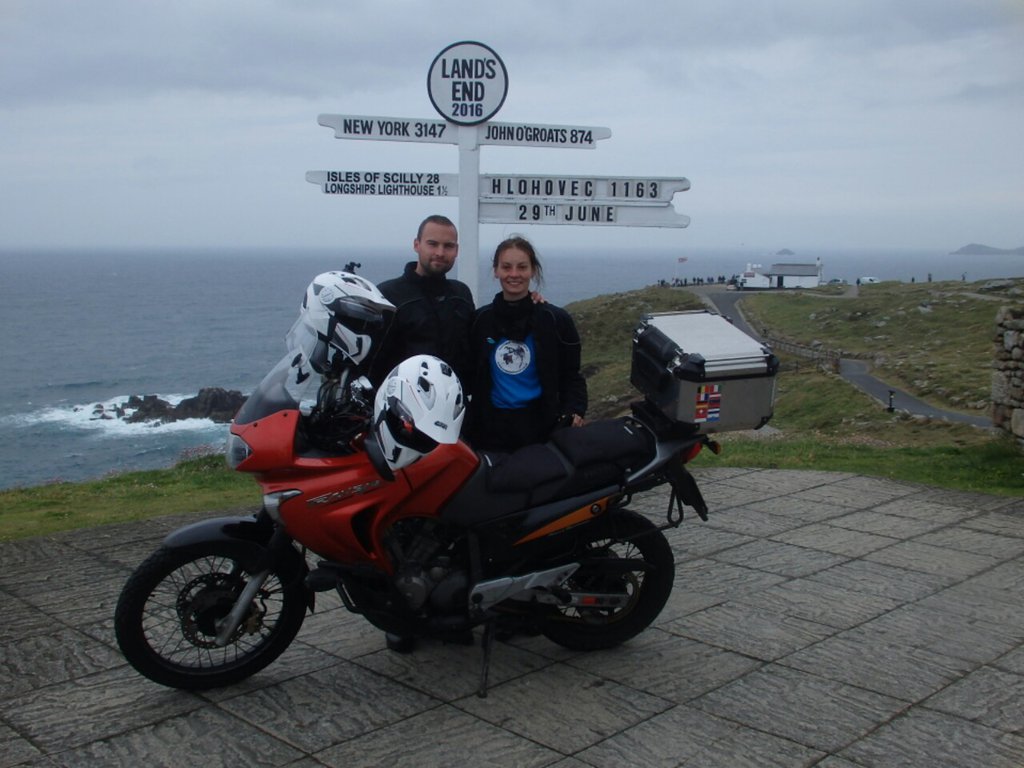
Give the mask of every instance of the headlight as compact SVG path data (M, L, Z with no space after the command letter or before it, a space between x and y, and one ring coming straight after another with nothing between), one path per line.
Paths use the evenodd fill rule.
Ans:
M252 450L242 438L233 433L229 433L226 448L226 459L229 466L233 469L237 469L239 465L252 455Z

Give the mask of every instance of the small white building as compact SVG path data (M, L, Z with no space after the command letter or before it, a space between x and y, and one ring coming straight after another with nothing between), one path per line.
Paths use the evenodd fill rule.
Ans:
M738 287L742 289L795 288L813 288L819 286L822 282L822 266L820 258L813 264L803 264L785 263L773 264L767 271L759 264L748 264L746 269L740 277Z

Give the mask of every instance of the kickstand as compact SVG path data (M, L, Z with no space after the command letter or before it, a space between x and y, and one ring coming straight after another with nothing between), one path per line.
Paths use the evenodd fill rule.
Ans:
M492 618L485 623L484 630L481 644L483 652L483 659L480 679L480 683L477 694L479 698L486 698L487 694L489 669L495 633L495 620Z

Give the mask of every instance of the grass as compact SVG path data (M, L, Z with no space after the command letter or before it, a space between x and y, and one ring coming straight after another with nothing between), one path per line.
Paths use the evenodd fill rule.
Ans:
M64 530L132 521L165 515L258 506L260 498L258 487L251 478L229 470L222 454L185 460L171 469L125 473L90 482L78 483L62 482L33 487L0 491L0 540L55 533Z
M834 289L752 294L742 300L743 312L754 327L767 327L774 336L806 345L819 344L850 357L868 358L877 376L939 407L975 413L988 407L991 384L990 370L996 341L994 319L1001 305L1023 303L1024 279L1003 281L915 283L890 282L861 286L855 298L838 298Z
M919 483L935 487L1011 496L1024 496L1024 455L1014 439L971 427L892 414L840 378L794 359L786 359L778 377L775 414L766 432L722 435L723 453L717 457L704 451L696 465L841 471ZM837 298L835 290L745 296L743 310L777 335L872 357L878 374L950 407L966 407L987 397L997 302L979 297L980 284L882 284L863 287L857 299ZM220 455L188 459L172 469L129 473L86 483L59 483L0 492L0 541L180 513L256 508L260 491L251 478L229 470ZM629 384L629 352L633 331L643 313L700 308L700 299L685 291L655 288L594 298L569 306L583 338L584 364L591 396L591 418L623 413L638 395ZM1022 301L1007 293L1000 301Z

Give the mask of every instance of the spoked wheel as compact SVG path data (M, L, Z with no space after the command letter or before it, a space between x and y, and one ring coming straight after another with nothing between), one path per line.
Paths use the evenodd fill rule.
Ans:
M633 511L617 512L612 532L595 530L581 543L578 555L585 563L571 578L561 585L571 593L586 593L616 596L615 607L576 605L558 608L556 612L546 617L542 633L555 643L574 650L587 651L613 647L639 634L658 616L671 594L674 578L674 557L666 539L653 523Z
M241 551L227 542L211 542L199 550L184 551L160 548L139 566L124 586L115 613L115 631L119 647L133 667L149 679L167 686L184 689L205 689L233 684L261 670L279 656L291 643L304 621L306 606L305 591L300 579L286 583L273 569L254 597L235 632L222 645L217 642L218 625L231 610L250 578L240 564Z

